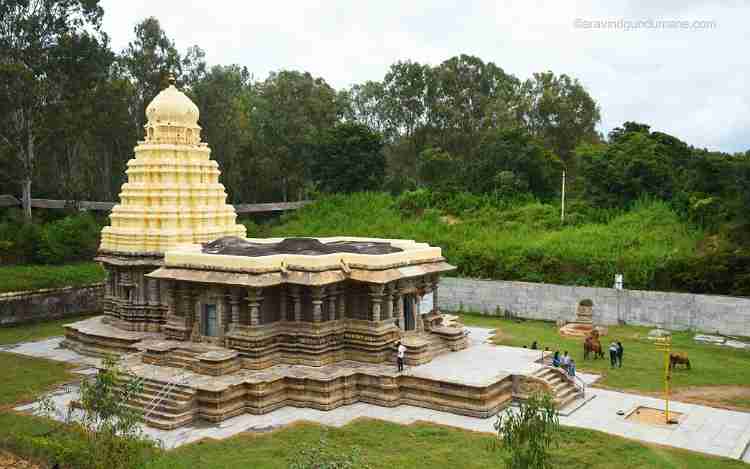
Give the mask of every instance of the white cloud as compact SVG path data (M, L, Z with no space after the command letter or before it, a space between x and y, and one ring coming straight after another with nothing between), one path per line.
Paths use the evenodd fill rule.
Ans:
M181 50L196 43L206 50L209 64L237 63L246 66L258 78L263 78L271 71L285 68L306 70L327 80L332 86L341 87L362 81L382 79L389 65L404 58L434 65L456 54L466 53L491 61L522 79L542 70L566 73L581 80L601 106L603 119L601 129L604 133L628 120L644 122L697 146L728 151L750 150L750 101L748 81L750 64L744 51L750 50L746 20L750 15L750 5L740 1L660 1L657 6L635 1L625 2L507 1L450 1L430 0L359 2L345 0L249 2L223 0L211 2L104 0L104 27L117 50L128 46L134 25L147 16L156 16ZM575 29L576 18L591 20L709 20L717 22L714 29L698 31L642 29L632 31Z

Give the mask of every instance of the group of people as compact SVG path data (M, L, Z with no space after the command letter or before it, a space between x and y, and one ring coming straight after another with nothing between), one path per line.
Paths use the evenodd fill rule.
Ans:
M559 367L563 369L570 376L575 376L576 370L576 365L574 360L569 356L568 351L564 351L564 355L560 356L560 351L556 350L553 356L552 363L554 367Z
M622 365L624 349L620 341L612 341L609 347L610 360L611 364L611 368L619 367L621 369Z

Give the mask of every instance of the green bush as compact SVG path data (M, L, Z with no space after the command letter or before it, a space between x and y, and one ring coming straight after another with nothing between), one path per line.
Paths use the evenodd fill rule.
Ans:
M75 216L71 216L51 223L45 226L42 245L40 251L41 258L44 263L57 264L79 260L90 259L95 255L98 246L100 227L92 216L88 214L80 214Z
M657 284L657 274L667 266L697 258L697 244L704 236L703 232L683 222L667 203L647 200L636 202L628 212L622 209L603 210L581 205L577 209L581 219L573 225L560 222L558 205L529 200L512 201L487 195L482 196L436 193L423 189L405 193L396 198L387 194L367 193L327 197L285 216L282 223L270 229L272 236L321 236L344 235L415 239L441 247L448 261L458 267L457 275L472 277L578 285L611 286L615 273L623 273L627 289L653 289ZM729 293L740 286L744 280L737 280L729 286L724 284L713 293ZM668 289L685 291L684 281ZM441 216L455 211L454 221Z

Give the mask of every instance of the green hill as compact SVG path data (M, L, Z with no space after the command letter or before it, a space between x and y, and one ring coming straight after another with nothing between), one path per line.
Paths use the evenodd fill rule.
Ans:
M687 262L696 256L698 244L704 233L682 221L666 202L643 202L635 205L631 210L612 213L573 209L566 224L560 223L558 206L532 201L504 205L492 203L480 198L469 198L462 204L444 202L444 208L421 208L412 201L380 193L360 193L347 196L339 195L324 198L294 213L284 216L279 224L268 227L248 223L248 236L323 236L342 235L408 238L427 242L441 247L448 260L458 267L457 275L473 277L583 285L611 286L615 272L623 272L628 288L643 289L663 287L664 281L656 281L674 265Z

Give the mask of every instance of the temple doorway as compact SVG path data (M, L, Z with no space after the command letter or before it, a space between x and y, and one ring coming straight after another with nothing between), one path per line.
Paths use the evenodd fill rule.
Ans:
M414 330L416 325L415 316L415 296L411 294L408 294L403 296L404 308L404 330Z
M202 334L203 336L207 336L214 337L218 336L218 318L216 304L205 304L203 308L201 320Z

